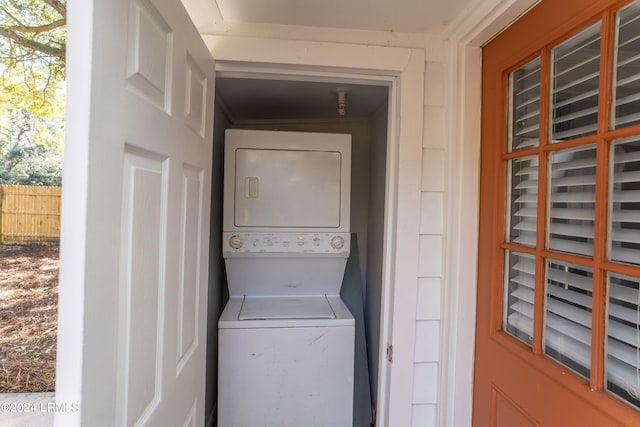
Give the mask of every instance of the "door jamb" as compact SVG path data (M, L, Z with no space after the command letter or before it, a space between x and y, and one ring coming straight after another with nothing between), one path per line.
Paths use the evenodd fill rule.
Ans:
M390 190L393 186L390 180L391 164L390 160L393 156L397 141L392 140L394 122L393 118L395 111L393 99L394 99L396 81L395 77L362 75L358 78L348 74L307 71L297 71L275 67L267 69L257 66L240 66L217 60L216 67L216 78L223 77L304 81L315 82L334 82L338 84L355 83L353 84L389 85L389 105L387 115L387 145L385 179L385 217L384 226L385 242L383 246L382 287L382 293L380 315L380 330L378 356L378 386L376 391L378 398L378 407L374 409L374 415L385 412L380 410L381 402L387 402L388 383L380 379L387 378L388 364L384 363L387 359L385 342L391 342L387 337L390 326L390 317L394 312L387 299L390 294L389 285L390 278L388 274L391 253L389 246L386 242L393 238L393 231L390 226L390 200L394 197Z

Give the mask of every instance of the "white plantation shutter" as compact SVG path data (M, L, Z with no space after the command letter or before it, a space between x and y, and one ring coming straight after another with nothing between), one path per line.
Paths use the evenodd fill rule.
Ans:
M548 216L547 245L548 249L588 256L593 256L594 221L595 217L595 181L596 151L593 145L576 149L559 151L551 154L550 167L549 194L550 200Z
M544 342L545 353L585 377L589 376L591 337L592 285L592 273L589 268L556 261L547 261L547 286L545 302L545 319Z
M510 213L508 217L509 222L506 239L510 241L528 246L534 247L536 243L536 236L538 177L538 161L537 157L525 157L510 161L508 166L510 173L510 190L509 195Z
M524 342L530 345L533 337L533 316L535 277L535 257L526 254L511 252L507 251L506 265L508 270L507 279L505 286L506 293L505 298L507 302L503 320L503 329Z
M640 406L640 302L639 279L610 273L608 280L607 339L606 385L608 390L636 406ZM618 140L612 144L611 149L609 175L610 187L608 229L608 256L611 261L640 265L640 137Z
M509 147L512 151L539 146L540 89L540 58L538 57L509 75L510 109L511 113L509 117Z
M606 377L605 389L630 404L640 407L640 278L609 273L607 278L608 288L608 299L606 323L607 332L605 373ZM609 160L609 178L607 255L609 260L640 266L640 136L615 141L611 145ZM616 31L612 90L611 125L615 128L640 123L640 1L635 1L616 13Z
M639 279L610 273L608 281L607 340L606 383L607 389L636 405L640 404L640 354L638 350L640 343L640 304Z
M610 213L609 258L614 261L636 264L640 264L640 138L615 141L612 147L610 174L612 197L610 197Z
M508 131L508 141L509 149L514 151L539 146L540 96L540 58L538 57L513 72L509 76L509 105L510 109ZM508 162L509 190L508 211L507 215L506 240L532 247L536 245L537 200L538 186L538 156L531 156L513 160Z
M553 78L552 97L552 129L551 136L553 142L569 139L588 134L596 133L597 128L598 106L598 88L600 72L600 21L556 47L552 51L552 74Z
M614 52L614 82L612 90L612 124L614 128L640 123L640 40L638 28L640 27L640 2L635 2L622 9L617 15L616 48Z

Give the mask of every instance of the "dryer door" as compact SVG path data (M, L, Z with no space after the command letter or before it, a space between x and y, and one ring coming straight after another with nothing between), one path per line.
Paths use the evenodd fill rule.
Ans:
M336 151L317 151L270 149L251 149L241 148L236 150L235 203L234 221L236 226L249 227L294 227L317 228L340 227L341 193L341 170L342 154Z

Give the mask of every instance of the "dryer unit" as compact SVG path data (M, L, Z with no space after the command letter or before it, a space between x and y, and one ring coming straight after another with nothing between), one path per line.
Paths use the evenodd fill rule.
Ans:
M230 298L219 321L218 426L349 426L352 422L354 343L354 319L339 296L350 245L349 223L350 207L351 135L243 130L226 130L223 226L223 248Z

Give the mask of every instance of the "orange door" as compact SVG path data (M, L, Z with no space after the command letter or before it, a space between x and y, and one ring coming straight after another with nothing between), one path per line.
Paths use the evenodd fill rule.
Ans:
M544 0L483 48L483 79L480 229L473 425L508 427L533 426L640 426L640 206L640 0Z

